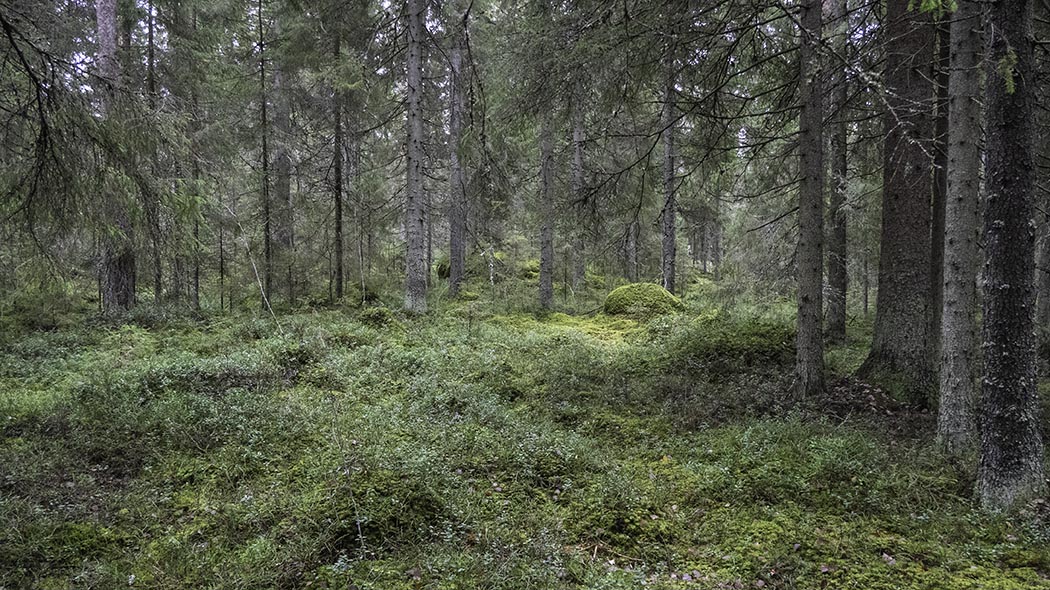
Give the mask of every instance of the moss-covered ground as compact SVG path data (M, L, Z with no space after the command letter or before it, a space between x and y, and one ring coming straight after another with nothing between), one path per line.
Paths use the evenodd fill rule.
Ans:
M788 398L794 335L786 323L722 309L663 316L645 322L621 317L483 314L465 304L416 320L386 311L309 311L272 320L227 318L21 332L7 338L0 361L0 588L339 588L374 589L743 588L1021 590L1050 587L1050 510L1038 504L1013 516L982 516L973 503L971 467L948 463L930 444L931 417L899 407L875 388L838 379L827 398L794 403ZM863 355L857 342L828 352L831 370L845 374Z

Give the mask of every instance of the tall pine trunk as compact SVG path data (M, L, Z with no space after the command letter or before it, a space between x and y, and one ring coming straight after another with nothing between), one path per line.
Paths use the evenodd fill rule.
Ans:
M427 309L426 293L428 276L426 239L425 200L422 181L422 167L424 131L421 106L423 87L422 63L423 19L425 4L420 0L407 0L408 40L407 68L407 111L406 194L404 226L406 241L405 276L405 310L411 313L425 313Z
M272 294L273 261L272 228L272 205L270 191L269 161L270 157L269 146L268 94L266 79L266 52L264 18L263 13L264 5L263 0L259 0L257 5L258 27L259 75L260 109L261 159L261 177L260 181L263 211L263 231L264 253L261 301L263 308L270 308L270 301Z
M333 172L334 180L333 185L334 227L333 244L335 299L339 300L343 298L345 289L344 284L345 275L344 266L344 239L343 216L344 208L343 179L344 171L343 166L344 160L343 103L342 82L338 80L334 83L333 104L333 122L334 128L333 151ZM341 39L340 32L337 28L333 34L333 55L337 61L341 59Z
M937 24L937 53L935 71L936 93L936 112L934 126L934 163L931 232L931 306L929 335L931 353L934 360L941 359L941 327L944 302L944 280L947 183L949 127L949 114L950 40L951 36L950 15L944 14ZM935 374L940 372L935 366Z
M577 81L575 92L575 104L572 109L573 127L572 137L573 149L572 178L572 192L575 200L576 220L576 227L574 233L572 287L574 291L581 289L585 285L586 271L586 252L585 247L586 225L584 213L587 199L585 192L584 170L585 112L583 107L585 98L581 83Z
M278 59L272 75L273 87L274 113L273 125L274 135L274 199L277 211L274 238L276 246L274 254L275 263L284 283L285 299L290 306L295 300L294 264L294 209L292 200L291 183L292 163L290 146L291 134L291 117L285 67ZM281 26L277 26L277 36L280 37Z
M151 247L154 305L162 304L163 294L161 231L160 209L161 205L159 195L149 195L146 211L148 219ZM155 10L152 0L147 2L147 77L146 82L148 102L151 113L156 113L157 104L156 70L155 47ZM151 165L155 175L160 170L156 149L151 152Z
M960 456L975 440L974 404L976 400L978 351L977 296L977 271L980 260L978 246L978 212L981 128L979 55L982 41L981 4L978 0L959 0L957 11L951 15L950 50L950 73L948 87L947 196L945 203L944 295L941 322L940 385L937 432L938 441L949 453Z
M848 93L846 72L847 64L838 60L848 59L846 54L848 38L847 0L830 0L826 2L828 23L831 27L831 46L836 54L831 61L834 67L830 81L833 119L829 135L831 187L828 217L830 223L827 248L827 266L829 291L827 303L826 334L829 343L845 342L846 334L848 274L847 269L847 220L845 207L847 198L848 154L847 116L846 111Z
M984 224L987 263L984 277L983 342L985 371L980 398L981 451L976 488L982 505L990 511L1010 510L1046 492L1043 463L1043 444L1040 437L1033 311L1035 302L1034 279L1034 151L1033 40L1031 34L1031 7L1028 0L1000 0L990 6L990 53L986 62L987 203Z
M553 243L554 221L555 212L553 186L553 141L551 128L550 113L542 115L542 120L539 139L540 147L540 231L539 303L542 309L551 309L553 298L554 249Z
M104 209L108 224L112 226L102 240L101 277L100 281L102 309L104 314L116 314L130 310L135 305L135 260L132 225L128 208L118 199L106 194ZM117 27L116 0L95 0L98 48L97 52L98 74L105 88L101 94L100 112L103 118L111 116L117 91L121 81L120 66L117 57Z
M671 293L675 293L676 249L676 230L677 208L675 184L676 180L676 171L674 135L675 131L675 88L676 78L674 69L673 46L667 49L665 60L666 75L662 109L663 174L664 207L661 214L662 244L661 270L663 287Z
M467 215L466 186L461 159L464 142L464 127L465 101L467 88L463 68L463 60L466 47L466 28L469 15L465 10L460 17L460 9L457 2L454 18L452 46L450 50L450 117L449 124L451 141L449 189L450 193L450 203L449 220L450 227L449 256L449 294L453 297L457 297L465 277L465 269L467 230Z
M797 254L798 324L796 345L795 392L798 397L814 397L822 393L824 386L824 373L822 321L823 257L823 189L824 179L822 121L822 100L820 62L818 51L821 40L821 0L807 0L802 4L800 76L801 112L799 121L800 133L799 147L801 183L799 190L799 238Z
M868 357L857 372L862 378L899 384L899 393L912 405L927 406L935 386L929 320L932 307L930 288L931 247L932 126L934 34L930 13L923 12L910 0L888 0L884 29L886 44L884 137L883 199L876 315L872 345Z

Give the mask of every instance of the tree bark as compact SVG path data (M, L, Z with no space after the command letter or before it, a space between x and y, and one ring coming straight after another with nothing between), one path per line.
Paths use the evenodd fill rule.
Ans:
M553 188L553 143L551 127L550 114L546 113L542 117L539 141L540 145L540 225L539 303L542 309L546 310L551 308L553 300L553 286L554 256L553 235L555 210Z
M584 109L585 99L581 84L578 80L575 90L575 104L572 109L573 115L573 132L572 137L573 145L572 190L575 201L576 215L576 226L574 234L572 289L576 292L584 286L586 275L586 258L585 243L586 225L583 213L587 199L585 192L584 169L585 113Z
M344 296L344 280L345 276L344 265L344 240L343 217L344 208L343 199L343 165L344 161L343 104L342 82L337 79L334 84L333 103L333 119L334 129L333 152L333 169L334 229L333 244L335 300L341 300ZM341 59L341 32L338 28L334 31L333 48L333 55L337 61Z
M639 260L638 243L640 239L640 225L637 216L630 221L625 229L624 240L624 256L625 274L630 282L637 282L639 275Z
M467 218L466 186L462 164L460 160L464 144L464 122L467 81L463 72L463 59L466 48L466 30L469 14L459 7L459 3L454 3L455 10L453 28L452 46L450 50L450 129L451 143L449 188L450 192L449 293L451 297L457 297L465 277Z
M713 200L713 206L712 215L708 227L710 231L710 235L707 241L710 252L711 271L716 282L721 280L722 262L722 235L721 212L721 203L720 198L716 195Z
M959 0L956 12L950 16L950 74L948 86L948 143L947 147L944 252L944 287L941 328L940 385L937 432L938 443L952 455L960 456L970 448L975 439L974 405L977 397L978 337L977 310L977 270L980 258L978 247L978 214L981 129L979 56L982 42L982 10L980 0Z
M133 230L128 209L117 199L107 195L105 199L106 218L112 228L103 239L101 263L101 301L103 314L118 314L129 310L135 305L135 256L133 246ZM114 99L121 80L120 65L117 56L117 21L116 0L95 0L98 49L97 57L99 77L105 87L100 94L100 111L103 118L109 117L113 108Z
M951 28L949 20L953 15L944 14L937 24L937 58L935 70L936 92L936 113L934 127L934 162L931 237L931 307L929 332L931 341L930 346L934 360L941 357L941 328L945 291L945 243L949 124L949 107L948 102Z
M161 227L160 214L161 206L158 196L154 195L149 198L147 211L151 246L154 304L161 305L163 298L163 283L162 268ZM147 5L147 94L150 111L155 113L157 108L156 70L155 51L155 12L152 0L150 0ZM151 164L155 173L159 167L156 149L151 152Z
M662 109L663 175L664 207L661 214L662 244L661 270L663 287L671 293L675 293L677 207L675 186L676 180L676 163L674 139L675 127L675 88L676 78L674 68L673 45L667 49L665 60L666 76Z
M294 304L295 296L294 267L294 211L291 188L292 162L290 144L291 132L291 116L285 67L279 58L272 74L274 109L273 125L275 142L274 157L274 195L277 211L274 239L276 245L274 256L276 265L283 276L285 296L288 305ZM280 37L280 25L278 21L277 36Z
M805 0L802 6L801 31L800 86L801 103L799 148L801 183L799 190L799 238L797 254L797 285L798 324L796 344L795 393L798 398L812 398L822 393L824 388L824 371L822 321L823 257L823 190L824 178L822 120L822 97L820 63L818 52L821 41L821 0Z
M846 111L848 96L846 65L838 61L846 58L848 38L847 0L827 0L825 4L827 13L826 18L831 28L831 46L836 54L832 61L834 68L829 82L832 90L832 107L834 117L830 132L831 186L828 217L830 223L827 248L827 266L829 291L827 303L826 338L829 343L840 343L846 340L848 272L847 218L845 209L848 192L848 136Z
M899 385L897 393L914 406L928 406L935 384L928 319L932 306L930 289L932 164L931 150L933 89L933 41L935 37L929 14L922 12L909 0L888 0L884 27L886 42L885 100L888 107L884 116L885 133L881 243L878 277L877 302L873 341L869 355L857 373L862 378Z
M406 196L404 225L406 240L405 270L406 274L404 308L411 313L425 313L427 309L426 295L428 278L425 216L425 198L423 194L422 175L423 142L424 136L421 102L423 87L422 65L423 21L424 3L420 0L407 0L408 40L407 68L407 122L408 126L406 158Z
M270 301L272 294L273 261L272 228L272 207L270 191L269 155L269 131L268 108L269 93L267 92L266 73L265 33L263 12L264 6L263 0L259 0L257 5L258 19L259 83L260 97L261 169L261 188L263 211L263 227L264 257L261 302L263 309L270 308Z
M1034 206L1033 101L1033 39L1031 33L1031 6L1027 0L1000 0L990 6L990 54L986 61L987 203L984 219L986 262L984 281L983 340L985 370L980 399L981 451L976 488L983 508L992 511L1011 510L1046 492L1043 465L1043 443L1040 439L1033 311L1035 302L1034 281Z

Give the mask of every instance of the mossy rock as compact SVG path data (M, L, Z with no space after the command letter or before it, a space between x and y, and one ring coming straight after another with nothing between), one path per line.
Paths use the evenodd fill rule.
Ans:
M377 306L372 307L367 307L360 310L357 315L357 319L363 323L370 326L377 327L388 325L396 321L396 317L393 311L385 307Z
M605 313L611 315L625 315L649 317L681 311L684 307L682 301L661 286L651 283L633 283L616 288L608 294L604 306Z
M527 280L536 280L539 278L541 263L539 259L526 259L517 269L517 275L520 279Z

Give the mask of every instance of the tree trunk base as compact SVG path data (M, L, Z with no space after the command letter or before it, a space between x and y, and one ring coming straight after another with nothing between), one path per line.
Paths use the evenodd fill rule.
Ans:
M936 381L930 368L917 366L913 363L906 363L883 351L873 350L855 374L856 378L879 386L897 400L920 409L929 409L932 405L933 396L936 391Z

